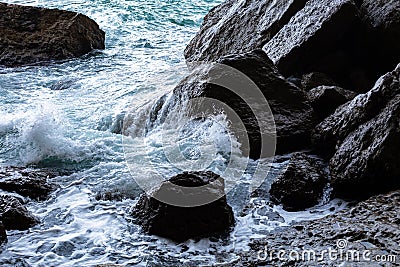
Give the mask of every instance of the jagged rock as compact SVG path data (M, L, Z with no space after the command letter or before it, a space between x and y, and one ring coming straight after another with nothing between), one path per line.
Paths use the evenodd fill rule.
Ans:
M395 70L381 77L377 82L374 88L367 93L359 95L348 103L339 107L336 111L317 126L313 135L313 141L317 148L329 156L333 154L330 165L332 179L331 183L337 195L352 197L368 195L385 190L398 188L400 184L400 158L398 152L400 148L400 63Z
M337 84L327 75L323 73L317 72L313 72L311 73L305 74L302 76L301 83L301 88L305 91L307 92L314 88L321 86L337 86Z
M0 220L0 246L5 243L7 242L7 237L5 228L2 222ZM1 249L0 251L1 253Z
M191 99L205 97L217 100L224 103L236 112L246 128L244 133L230 127L242 144L246 143L241 138L242 134L247 135L250 141L249 151L242 145L243 154L254 159L264 157L273 156L274 141L275 131L276 126L277 153L283 153L301 148L310 143L310 132L315 124L313 111L305 96L304 92L279 74L276 68L263 51L257 50L252 52L220 58L217 63L236 69L252 80L258 88L249 84L242 76L220 65L202 66L197 68L176 87L173 92L173 97L168 98L164 97L152 107L152 121L162 122L162 118L168 117L162 112L169 112L176 101L187 101ZM263 99L263 95L268 102L272 115ZM225 88L216 84L224 82ZM200 105L200 109L204 109L206 105ZM126 121L124 127L130 126ZM187 108L184 112L189 112ZM258 122L256 116L260 118ZM232 118L233 122L237 118ZM210 109L214 109L213 105Z
M18 199L12 196L8 195L0 195L0 221L4 224L5 229L10 230L26 230L38 223L38 221L21 203Z
M322 86L314 88L307 93L308 100L309 100L317 116L323 119L330 115L335 111L337 107L353 99L356 95L355 93L336 86Z
M185 57L189 62L198 61L216 61L221 57L233 54L237 54L254 50L259 49L275 35L279 31L282 26L286 24L293 15L305 5L306 0L270 1L258 1L254 0L246 1L240 1L228 0L211 10L204 19L203 24L199 32L186 48L185 53Z
M165 182L149 196L147 194L143 194L137 204L133 213L136 218L138 223L143 227L143 230L151 234L169 238L178 242L182 242L191 238L204 237L227 232L234 223L234 216L231 207L227 204L224 192L224 180L217 175L211 172L186 172L170 178L169 182ZM192 206L188 205L188 207L176 206L162 202L158 199L171 199L178 200L183 203L189 204L195 199L210 198L221 197L210 203L199 206ZM170 183L189 189L189 192L175 189ZM207 188L200 188L207 185Z
M99 28L98 24L86 16L78 13L54 9L49 9L0 3L0 65L11 67L45 61L60 60L77 57L81 56L88 53L94 49L104 49L105 33Z
M41 170L36 170L27 168L13 167L0 168L0 189L11 192L15 192L25 197L37 200L43 200L47 199L50 193L56 190L57 186L47 181L47 179L57 176L57 173Z
M354 206L327 217L318 220L299 223L289 227L278 229L258 239L251 241L249 245L251 249L247 252L243 252L238 262L231 266L304 266L305 261L301 258L303 252L308 253L314 251L315 255L306 253L305 257L310 256L308 261L306 257L307 266L336 265L344 264L345 260L341 259L338 250L342 249L344 258L352 251L359 252L359 260L349 260L350 264L358 262L363 266L377 255L395 255L386 263L391 266L398 265L400 261L399 254L400 230L399 226L400 216L398 209L400 202L400 191L395 191L384 195L375 196ZM319 260L323 251L330 250L337 250L331 254L338 257L329 257L327 252L323 260ZM278 250L283 250L287 253L284 257L287 261L279 260ZM296 254L290 259L288 254L292 251L298 252L300 256L297 260ZM363 252L367 258L363 259Z
M303 153L296 153L293 154L285 171L272 183L270 191L271 200L277 204L282 204L284 209L290 211L299 211L316 205L321 198L323 193L323 190L327 182L327 176L319 162L315 159Z
M375 77L371 77L375 80L383 73L385 73L393 69L400 60L400 44L398 41L400 38L400 2L397 0L363 0L360 9L361 17L366 24L369 39L363 44L366 48L366 59L372 69L371 71Z
M304 8L295 14L291 19L263 48L271 59L276 63L283 75L300 75L310 72L319 72L326 73L341 85L352 90L366 90L365 85L366 74L364 73L363 66L358 64L359 54L355 53L359 50L361 34L359 33L362 26L361 20L358 16L358 10L352 0L341 0L337 1L325 0L312 0L307 2Z

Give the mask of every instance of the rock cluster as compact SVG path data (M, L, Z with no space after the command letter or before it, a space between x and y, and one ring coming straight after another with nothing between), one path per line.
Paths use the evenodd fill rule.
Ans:
M5 230L26 230L40 222L25 207L26 201L24 198L29 198L33 200L46 200L52 192L57 189L57 185L48 182L48 179L57 176L57 174L49 171L18 167L0 167L0 190L2 191L0 195L0 244L6 242L7 238Z

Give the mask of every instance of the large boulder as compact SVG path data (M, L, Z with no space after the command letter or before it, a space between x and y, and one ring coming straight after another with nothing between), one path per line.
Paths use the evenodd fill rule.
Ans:
M297 153L293 154L285 171L271 184L270 195L272 201L277 204L281 204L285 210L292 211L297 211L302 210L317 205L322 196L324 187L326 186L327 180L327 174L324 172L323 167L317 160L303 153Z
M206 237L227 232L234 223L234 217L232 209L227 203L224 191L224 180L219 176L211 172L185 172L176 176L161 184L159 188L150 195L144 194L141 196L133 212L138 222L143 228L148 233L168 238L178 242L182 242L191 238ZM182 202L181 204L189 204L196 199L200 200L204 198L217 198L213 202L199 206L176 206L162 202L163 199L174 200ZM189 192L176 188L175 186L188 188Z
M286 24L293 15L304 6L307 0L268 1L264 0L260 1L256 0L242 1L228 0L211 10L204 19L203 24L199 32L189 44L185 51L185 57L189 62L198 61L215 61L224 56L246 52L261 48L267 42L279 31L282 26Z
M330 167L333 187L337 195L355 197L369 195L381 191L400 187L400 159L399 155L400 141L400 63L395 70L381 77L377 82L374 88L367 93L359 95L348 103L339 107L336 111L317 126L313 135L313 141L317 148L326 153L328 157L334 154L330 161Z
M0 189L11 192L19 193L22 196L37 200L43 200L47 199L50 193L54 191L58 187L54 184L48 182L48 177L49 179L57 175L52 172L41 170L37 170L18 167L6 167L4 168L0 167Z
M105 33L99 28L98 24L86 16L78 13L60 10L0 3L0 65L8 66L10 67L46 61L67 59L81 56L95 49L104 49Z
M360 54L359 49L361 36L362 22L358 15L358 10L352 0L341 0L337 1L325 0L312 0L307 2L303 9L295 14L291 19L263 48L271 59L275 62L283 75L296 75L300 76L305 73L318 71L329 75L342 86L348 87L352 90L368 90L367 86L371 84L363 68L359 63Z
M12 196L8 195L0 195L0 220L3 224L6 230L26 230L38 223L38 221L26 208L26 207L21 204L20 200Z
M274 140L270 140L276 135L277 153L282 153L302 148L310 143L310 132L314 127L315 123L313 111L305 96L304 92L281 76L275 66L261 49L246 53L224 57L217 61L218 64L204 65L197 68L187 77L179 83L173 92L173 97L164 97L154 104L151 114L152 121L160 121L168 115L164 114L170 111L174 101L186 101L197 98L210 98L224 103L236 112L246 128L245 134L250 139L249 151L243 151L245 155L255 159L273 156L275 145ZM251 85L248 80L243 77L247 76L256 86ZM130 122L126 120L125 127L129 127ZM240 137L242 133L238 131L236 136ZM244 144L243 139L239 139L240 143ZM216 84L223 83L225 87ZM189 112L187 108L184 112ZM235 133L235 129L230 129ZM233 68L236 72L229 69ZM242 150L246 149L243 145ZM267 105L265 100L269 101ZM151 125L151 122L146 124Z
M307 92L307 96L317 116L323 119L330 115L335 111L337 107L353 99L357 95L353 92L336 86L319 86Z

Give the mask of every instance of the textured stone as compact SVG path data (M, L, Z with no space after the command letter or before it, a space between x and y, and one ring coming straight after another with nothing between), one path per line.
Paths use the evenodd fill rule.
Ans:
M88 53L94 49L104 49L105 33L99 28L98 24L86 16L78 13L59 10L0 3L0 65L11 67L46 61L59 60L67 59L81 56Z

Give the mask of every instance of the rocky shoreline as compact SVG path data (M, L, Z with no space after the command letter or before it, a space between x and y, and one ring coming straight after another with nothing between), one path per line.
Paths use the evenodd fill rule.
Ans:
M232 81L236 77L215 65L198 67L173 90L173 98L160 98L152 109L152 122L165 118L162 107L172 107L180 102L202 97L220 100L233 109L241 119L251 142L245 155L256 160L270 155L263 152L263 137L276 134L276 155L294 153L288 167L271 186L271 201L289 211L306 209L315 205L326 186L332 186L332 197L339 197L358 202L354 207L316 221L302 223L276 230L262 238L250 241L250 252L244 252L232 266L254 266L267 265L304 266L304 261L298 260L282 261L274 255L260 259L258 252L265 253L267 248L291 250L302 249L325 250L335 246L340 239L347 243L345 248L360 251L371 250L373 255L397 255L394 264L400 264L400 211L400 69L400 3L395 0L314 0L256 1L227 0L208 13L199 32L185 49L185 56L189 65L202 61L222 64L236 69L251 79L267 100L275 121L273 127L258 125L257 116L267 119L268 114L262 105L255 115L246 101L208 79L214 74ZM104 33L93 20L76 13L4 4L0 4L0 65L11 67L79 57L95 49L104 49ZM150 196L144 194L132 213L146 232L182 242L188 239L220 234L230 230L234 222L232 211L224 197L207 206L178 209L155 200L155 196L161 189L162 185ZM46 182L52 174L11 167L0 170L0 189L19 194L22 198L9 194L0 196L0 244L6 241L5 230L28 228L39 222L23 207L24 197L43 201L57 187ZM208 173L185 174L169 179L174 184L188 187L204 186L212 183L217 175ZM217 189L212 188L202 193L208 194L225 189L222 182ZM193 229L189 229L180 220L187 216ZM324 260L323 265L329 266L338 262ZM314 157L298 152L303 150L311 151ZM120 131L125 134L129 125L125 125Z

